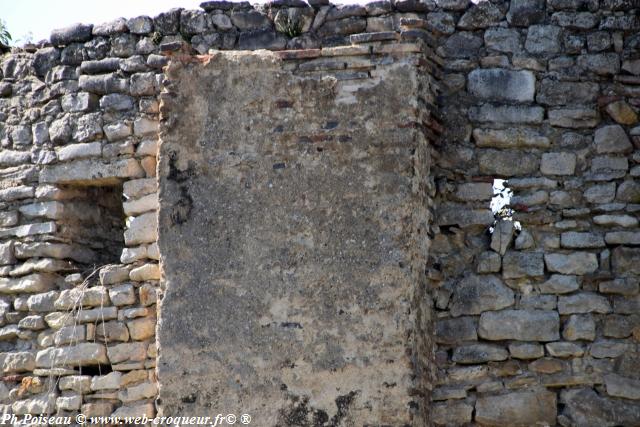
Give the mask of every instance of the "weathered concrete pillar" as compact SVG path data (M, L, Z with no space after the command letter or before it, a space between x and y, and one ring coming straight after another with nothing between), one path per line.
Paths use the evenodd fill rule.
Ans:
M357 80L312 77L300 73L328 63L325 58L305 62L281 60L274 52L215 53L205 64L174 62L167 71L168 91L163 97L163 125L159 172L160 187L159 242L165 290L158 330L159 352L160 411L165 415L251 414L255 425L426 425L429 361L431 357L430 310L425 293L424 270L427 247L426 226L428 219L425 190L429 159L426 140L418 125L424 79L413 64L400 55ZM362 58L339 58L347 66Z

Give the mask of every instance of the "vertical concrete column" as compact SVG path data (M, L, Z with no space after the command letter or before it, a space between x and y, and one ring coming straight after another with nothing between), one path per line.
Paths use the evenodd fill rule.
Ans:
M206 64L174 62L167 71L168 86L163 97L159 176L160 188L159 238L165 295L161 303L158 332L159 352L160 411L164 415L250 414L255 425L425 425L430 356L430 313L424 285L427 213L424 190L428 166L427 143L418 125L420 78L414 65L398 59L363 79L346 82L333 77L315 78L295 76L290 65L271 52L215 53Z

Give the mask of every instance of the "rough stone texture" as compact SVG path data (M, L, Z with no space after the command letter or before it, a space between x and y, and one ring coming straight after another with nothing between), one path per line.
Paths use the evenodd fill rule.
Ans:
M559 318L558 313L554 311L532 310L505 310L501 311L488 311L481 314L479 324L478 335L483 338L490 340L500 340L511 339L523 341L556 341L559 337Z
M264 54L218 54L204 67L183 67L175 63L168 72L171 79L181 82L168 108L186 108L176 126L166 129L160 149L160 245L167 292L161 307L159 378L162 385L160 393L165 413L208 413L207 401L214 400L226 408L259 413L265 425L286 424L291 417L311 418L314 411L367 424L385 419L394 424L414 423L421 415L405 406L416 383L411 377L422 372L410 368L408 355L425 345L407 338L406 332L423 330L416 321L427 323L430 315L416 300L421 268L416 268L424 255L408 233L426 219L419 205L420 195L411 190L416 177L406 166L424 161L425 142L414 130L395 131L394 143L417 150L413 156L408 150L388 164L383 153L375 154L371 148L388 139L385 134L367 130L363 125L370 120L396 128L397 118L384 113L390 110L411 118L404 101L418 95L414 68L406 65L391 66L380 83L375 81L344 101L331 80L301 79L284 70L276 55ZM340 125L349 136L349 143L325 146L331 156L311 155L305 160L294 155L299 148L272 130L286 122L286 131L304 135L329 117L352 117ZM373 336L363 311L376 310L376 325L387 333ZM250 156L254 165L250 170L238 166L234 156ZM351 151L371 152L371 160L352 161ZM275 100L284 100L292 107L278 110L270 107ZM207 350L191 360L183 348ZM343 308L325 306L328 300L348 302ZM407 219L409 226L397 228L391 218ZM265 138L280 140L277 150L261 141ZM377 184L367 187L362 167ZM242 383L242 389L228 388L229 381ZM213 304L220 310L217 316L208 315ZM392 194L378 191L388 185L394 188ZM419 363L426 362L424 354L414 353ZM410 306L418 317L403 315ZM179 244L185 239L194 239L189 247ZM380 386L385 382L397 384L393 389ZM328 222L325 208L335 210ZM204 232L212 236L205 240L197 238ZM203 85L211 89L204 97L201 89ZM379 169L379 160L392 169ZM248 183L239 193L238 182ZM344 402L337 413L335 401ZM253 124L238 127L238 120ZM349 189L359 179L355 193ZM198 332L204 329L212 332L204 336ZM298 406L310 398L307 408ZM334 388L337 381L347 388Z
M435 425L511 425L537 405L526 399L507 399L518 414L489 422L484 398L522 393L554 393L558 401L557 418L538 420L535 412L523 425L608 426L636 425L640 415L637 394L640 297L638 287L640 140L638 82L640 77L638 3L626 0L517 0L476 4L463 0L403 0L336 7L323 1L276 0L263 8L223 1L206 2L202 11L172 10L153 18L141 17L54 31L51 43L13 49L0 58L0 280L0 358L6 373L0 391L3 412L30 413L80 411L88 415L147 414L163 411L162 400L153 402L159 385L154 372L159 352L155 341L156 305L164 296L156 265L163 257L156 243L158 196L155 176L159 131L198 116L167 108L179 82L165 77L163 67L176 62L204 68L209 49L303 49L278 53L287 71L323 81L343 106L339 114L305 122L304 108L321 114L313 89L295 98L276 84L238 83L246 92L272 95L268 106L236 103L224 93L207 94L213 84L199 87L202 96L220 98L229 108L228 123L238 123L236 110L274 123L264 131L264 152L237 150L255 141L244 138L224 152L224 162L249 177L260 175L263 158L287 151L288 158L273 159L263 168L280 176L297 167L325 165L338 151L351 157L347 168L326 168L299 204L285 204L295 222L318 195L313 189L328 176L341 175L349 190L341 201L321 206L329 224L346 221L333 206L373 193L401 199L411 193L395 181L421 163L403 161L411 155L401 141L413 131L430 138L431 169L412 189L430 196L419 205L438 215L431 224L420 224L419 243L430 247L426 262L411 266L400 256L410 233L395 240L374 233L365 241L381 245L394 268L411 269L427 280L421 300L434 306L436 342L413 353L433 357L430 379L407 391L408 378L395 374L392 382L331 371L331 394L320 388L306 394L294 386L316 368L296 358L264 371L287 375L286 388L273 393L287 402L285 425L360 425L349 408L364 408L361 397L348 391L381 389L397 403L381 417L368 419L370 425L397 425L397 412L424 411ZM405 327L383 328L378 313L390 308L374 299L376 290L400 284L393 276L340 298L332 296L318 304L344 329L355 318L367 320L367 330L357 338L383 342ZM560 313L562 340L549 342L517 332L520 339L487 339L488 317L514 311ZM401 107L364 117L363 112L380 107L366 95L388 79L385 68L399 60L421 67L416 75L431 87L419 89L420 98L404 96ZM259 284L294 283L312 252L324 250L305 235L296 235L285 251L271 253L262 264L273 276ZM94 365L78 375L79 367L34 367L34 358L40 351L106 341L106 362L100 353L86 353ZM494 178L510 178L512 219L522 225L507 242L486 232L499 218L488 208ZM300 299L278 306L260 327L291 337L306 334L311 326L296 319ZM393 347L375 347L377 358L396 361L385 373L414 372L416 359L396 340ZM470 307L460 296L486 288L508 303L497 309L484 297L479 298L480 313L454 317L453 311ZM399 233L411 222L368 202L367 209L349 212L359 219L381 218ZM331 369L333 351L347 340L328 327L320 338L328 347L307 350ZM277 179L263 185L226 177L236 194L277 193L281 188ZM119 388L93 392L88 387L105 365L122 374ZM353 130L366 121L367 131L385 134L377 144L355 145ZM184 186L175 218L203 202ZM224 205L216 205L200 228L213 228ZM220 231L216 229L181 241L188 248ZM181 348L196 360L216 346ZM326 257L362 266L347 250ZM234 257L229 263L260 262L253 252ZM407 295L385 295L385 301L397 301L409 313ZM104 273L86 278L96 265L116 264ZM180 415L190 411L192 396L185 393ZM331 411L315 411L319 396L340 395L319 403ZM200 138L204 146L220 137L214 131ZM192 172L187 165L176 179L186 183ZM539 329L522 315L513 323ZM275 350L282 338L255 347ZM362 244L347 237L343 241L350 250ZM281 262L306 249L295 264ZM202 316L192 314L184 321L199 324ZM67 311L82 303L76 319ZM208 329L199 329L197 339L208 336ZM551 256L540 270L540 255ZM421 418L405 424L425 426ZM364 277L375 270L366 264ZM97 277L110 278L101 287Z
M451 305L451 315L458 316L465 314L479 314L488 310L496 310L514 305L514 293L507 287L502 282L497 276L483 276L471 275L459 281L453 288L453 295Z
M501 69L487 69L485 70L475 70L469 74L468 88L471 93L482 98L500 101L511 101L524 102L533 100L535 91L535 76L530 71L512 71Z
M526 427L534 425L554 425L556 421L556 397L555 393L544 391L534 391L532 392L515 392L501 395L484 397L479 399L476 404L476 420L481 424L497 426L517 426Z

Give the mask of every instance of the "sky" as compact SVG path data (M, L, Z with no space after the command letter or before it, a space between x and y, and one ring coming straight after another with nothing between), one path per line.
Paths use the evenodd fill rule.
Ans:
M187 9L199 9L199 5L203 0L0 0L0 19L4 20L14 41L13 45L22 45L27 41L36 42L43 39L48 39L52 29L62 28L77 22L89 24L97 24L110 21L120 17L130 18L142 15L153 16L175 7L181 7ZM338 0L333 3L365 3L372 0ZM250 0L251 4L265 2L258 0Z

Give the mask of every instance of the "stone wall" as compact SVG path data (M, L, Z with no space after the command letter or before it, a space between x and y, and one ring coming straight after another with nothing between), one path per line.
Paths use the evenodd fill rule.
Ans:
M285 73L333 77L341 101L363 104L352 110L355 118L369 107L364 97L371 79L394 81L393 64L405 62L419 71L420 97L399 87L397 94L410 94L407 105L416 119L397 130L400 135L416 131L431 144L413 174L429 173L423 182L425 218L434 218L423 239L413 235L416 254L428 255L426 276L412 282L425 307L433 305L434 330L417 323L413 362L435 361L431 366L412 366L424 381L412 379L417 397L393 419L370 422L420 425L423 416L437 425L494 425L631 426L640 418L639 290L640 132L637 113L640 102L640 7L636 0L520 0L472 3L462 0L376 2L365 6L334 6L315 1L282 0L255 8L246 3L205 2L201 11L173 10L153 18L142 17L99 25L79 25L53 32L50 42L14 51L1 57L0 107L0 288L3 325L0 329L0 360L3 372L0 394L3 411L17 413L155 414L164 404L156 399L156 300L163 297L158 261L156 160L160 127L160 92L164 89L163 133L186 119L167 97L179 92L163 68L211 70L225 61L209 49L238 50L263 48L284 51L275 60ZM489 208L494 178L505 179L515 194L510 203L521 229L514 229L512 221L497 220ZM361 411L322 404L329 418L315 425L360 425ZM166 198L174 222L188 217L199 201L175 195ZM164 275L176 274L177 260L163 259ZM314 425L306 418L281 421L283 425ZM182 164L172 179L192 181ZM330 143L314 140L298 141L304 148ZM179 240L178 227L159 228ZM168 178L172 173L166 162L159 168ZM367 380L358 389L375 390ZM283 88L259 87L267 94ZM375 129L385 117L365 125ZM308 389L295 391L300 396L312 396ZM286 102L273 110L286 114ZM436 368L438 374L430 381L428 371Z
M417 392L430 382L431 350L431 313L425 293L427 207L428 139L415 125L423 109L418 97L431 91L428 75L414 64L425 59L418 44L323 48L315 52L307 50L300 60L296 53L216 53L204 65L174 62L165 71L170 84L162 97L162 116L172 118L161 133L159 177L160 186L159 237L165 293L160 310L158 375L163 414L209 414L212 402L229 412L254 414L261 425L374 425L378 423L424 425L427 399ZM342 73L365 73L371 76L354 79ZM346 71L335 71L337 62L346 66Z

